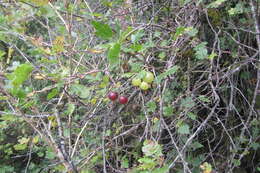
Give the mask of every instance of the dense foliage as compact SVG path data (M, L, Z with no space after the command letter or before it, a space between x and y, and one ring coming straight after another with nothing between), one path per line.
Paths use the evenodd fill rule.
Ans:
M0 156L0 172L6 173L19 172L37 173L50 172L111 173L115 172L140 173L214 173L219 172L254 173L260 170L260 71L259 66L260 54L260 23L259 0L72 0L3 0L0 4Z

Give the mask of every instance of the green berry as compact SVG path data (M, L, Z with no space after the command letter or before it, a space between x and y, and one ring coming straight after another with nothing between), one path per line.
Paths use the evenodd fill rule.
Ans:
M132 85L135 86L140 86L141 82L141 79L137 78L133 78L135 79L132 79Z
M147 82L142 82L139 87L140 87L141 90L147 90L151 87L150 86Z
M144 82L151 83L154 81L154 77L153 73L149 72L147 72L143 80Z

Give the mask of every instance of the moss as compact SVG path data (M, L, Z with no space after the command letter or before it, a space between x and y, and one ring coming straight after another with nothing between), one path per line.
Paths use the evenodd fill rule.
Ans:
M217 9L210 8L212 9L208 9L208 16L211 21L213 26L216 27L216 26L220 26L222 25L222 21L221 20L222 16L219 10Z

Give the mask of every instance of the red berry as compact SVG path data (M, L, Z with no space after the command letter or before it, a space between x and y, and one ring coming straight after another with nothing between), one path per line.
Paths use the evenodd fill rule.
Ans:
M126 104L128 102L128 98L124 96L120 96L119 99L119 103L122 104Z
M108 94L108 98L113 101L117 99L118 97L118 93L116 92L111 92Z

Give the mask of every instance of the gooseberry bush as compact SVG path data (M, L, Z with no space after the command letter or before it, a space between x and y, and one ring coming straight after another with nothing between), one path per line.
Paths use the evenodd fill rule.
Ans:
M260 171L260 137L259 100L260 70L259 72L260 47L259 0L253 0L181 0L91 0L75 1L65 0L61 1L53 0L5 0L0 3L0 157L0 172L9 173L17 172L34 173L45 172L102 173L196 173L233 172L252 173Z

